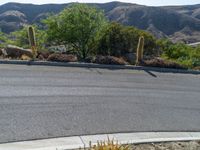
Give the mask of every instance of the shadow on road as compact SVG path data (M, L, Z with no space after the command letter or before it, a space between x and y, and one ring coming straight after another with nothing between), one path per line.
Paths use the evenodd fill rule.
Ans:
M177 74L175 73L180 74L189 74L196 75L200 75L200 71L193 70L181 69L166 68L152 67L145 67L141 66L135 67L136 66L127 68L120 67L122 68L119 67L118 69L118 65L116 68L115 66L112 68L106 68L104 69L112 70L127 69L133 70L144 71L151 75L151 76L156 77L157 77L156 75L151 72L164 73L172 73Z
M153 73L148 70L144 70L144 71L153 77L157 78L157 76Z

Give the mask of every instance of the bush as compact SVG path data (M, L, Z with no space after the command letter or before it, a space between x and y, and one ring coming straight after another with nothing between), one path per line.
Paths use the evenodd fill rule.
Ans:
M196 67L194 67L194 70L199 70L200 72L200 66Z
M7 34L4 33L0 31L0 48L1 48L5 47L6 43L10 41Z
M195 67L200 66L200 47L197 47L195 48L182 43L178 43L174 44L171 42L167 40L159 40L157 43L157 44L160 50L161 48L163 52L162 57L166 59L174 61L188 68L192 68Z
M143 62L143 65L146 66L153 67L168 68L180 69L184 69L185 68L181 65L175 62L169 61L170 60L166 60L159 58L154 58L156 59L147 60Z
M104 142L98 142L97 145L92 145L90 141L90 145L89 143L90 146L88 150L130 150L130 146L128 145L123 145L116 143L115 144L113 140L109 140L108 138L108 141Z
M76 56L72 55L63 54L55 53L50 55L49 56L47 59L47 61L51 61L64 62L77 62L78 61Z
M43 60L48 59L49 55L53 54L53 52L51 52L45 51L47 52L43 51L39 51L38 54L37 58L41 60Z
M123 57L119 58L112 56L97 56L95 60L95 63L101 64L105 64L118 65L127 65L128 63L122 58Z
M157 55L156 49L156 41L154 37L150 34L141 30L131 27L123 26L117 23L113 22L112 22L102 31L101 38L100 38L97 50L97 54L101 55L105 55L118 56L116 57L122 56L128 53L135 53L137 48L138 40L140 36L144 36L145 39L144 52L147 55Z

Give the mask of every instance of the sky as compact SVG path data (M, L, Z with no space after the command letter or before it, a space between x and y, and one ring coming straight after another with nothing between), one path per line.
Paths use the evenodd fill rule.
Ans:
M153 6L157 6L174 5L179 5L200 4L200 0L120 0L121 2L125 2L141 4L146 5ZM97 3L103 3L113 1L111 0L50 0L52 1L46 0L0 0L0 5L3 4L10 2L14 2L27 3L42 4L51 3L62 3L77 2L81 2L86 3L84 2Z

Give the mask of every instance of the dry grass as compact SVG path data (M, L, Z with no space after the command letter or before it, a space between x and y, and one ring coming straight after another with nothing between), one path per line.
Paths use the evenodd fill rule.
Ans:
M107 139L109 140L107 141L101 142L97 142L97 144L93 145L92 144L90 141L90 147L88 149L84 148L84 150L131 150L129 145L124 145L118 144L116 141L116 143L112 140Z
M24 54L19 58L22 60L31 60L32 58Z

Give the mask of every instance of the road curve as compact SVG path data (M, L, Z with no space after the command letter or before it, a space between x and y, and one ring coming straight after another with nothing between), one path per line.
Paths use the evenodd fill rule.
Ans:
M78 135L84 135L100 133L132 132L145 131L200 131L200 75L171 73L163 73L146 71L126 70L96 69L82 68L35 66L0 65L0 143L15 141Z

